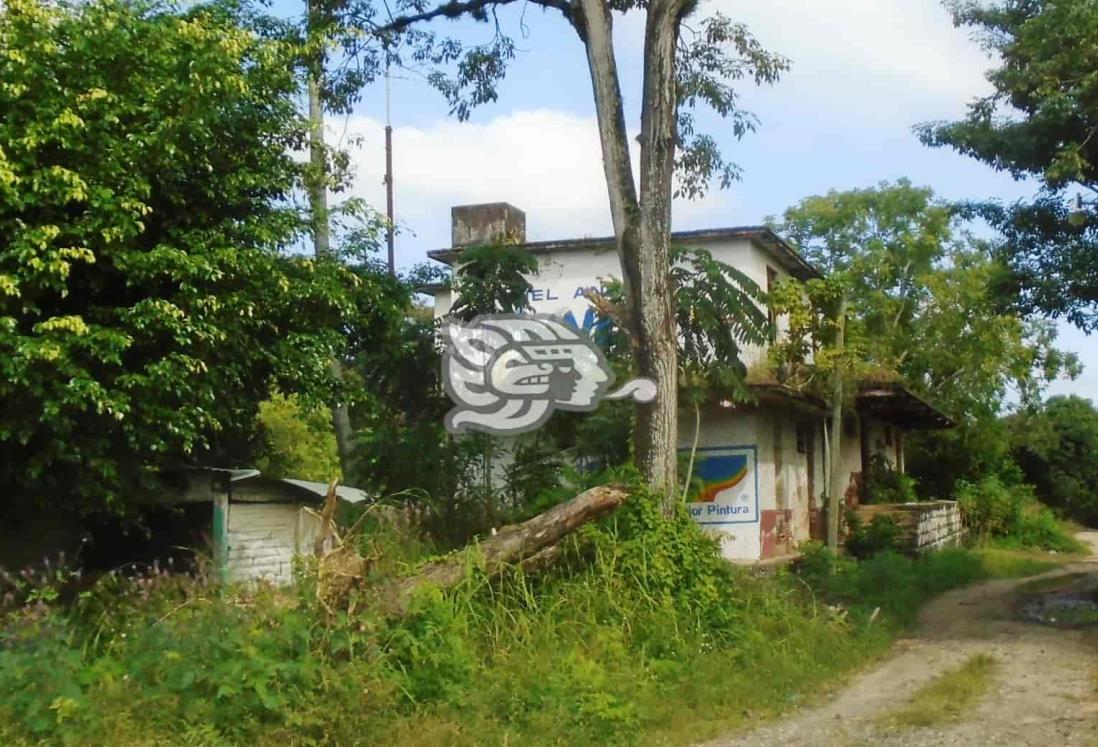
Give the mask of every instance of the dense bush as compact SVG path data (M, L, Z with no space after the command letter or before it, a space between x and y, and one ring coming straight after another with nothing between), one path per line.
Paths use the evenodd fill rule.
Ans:
M883 552L898 550L897 544L899 539L901 530L892 517L883 515L873 517L868 523L861 522L854 513L850 512L847 517L847 525L848 529L845 544L847 549L855 558L864 559Z
M892 463L882 454L875 454L871 457L866 476L865 502L875 504L911 503L919 500L915 488L915 480L908 475L895 469Z
M1037 501L1032 487L1024 484L1008 485L997 476L989 476L976 483L958 482L956 496L970 534L981 540L993 539L1009 544L1068 552L1078 550L1078 544L1052 511Z
M256 409L275 385L322 400L334 395L328 360L343 349L347 330L369 337L395 315L392 305L381 303L380 284L335 262L316 262L288 252L308 228L293 197L308 169L293 153L309 134L297 110L299 59L294 47L254 28L267 22L242 3L176 3L163 0L64 2L5 0L0 15L0 271L0 496L39 499L52 509L98 511L149 491L149 475L182 462L233 463L247 453Z
M1014 457L1028 482L1034 486L1038 498L1067 517L1092 526L1098 526L1098 411L1089 400L1075 396L1050 398L1039 410L1014 416L1010 421Z

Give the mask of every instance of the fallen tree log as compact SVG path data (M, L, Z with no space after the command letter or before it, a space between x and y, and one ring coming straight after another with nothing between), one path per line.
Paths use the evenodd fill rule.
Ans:
M626 500L628 494L624 486L606 485L590 489L520 524L502 528L494 536L454 554L428 563L413 575L392 580L374 588L379 608L396 616L405 614L418 589L429 586L445 589L457 585L465 576L470 563L469 550L477 551L476 564L489 576L497 575L516 563L528 568L543 567L553 561L559 553L558 542L587 523L610 514Z

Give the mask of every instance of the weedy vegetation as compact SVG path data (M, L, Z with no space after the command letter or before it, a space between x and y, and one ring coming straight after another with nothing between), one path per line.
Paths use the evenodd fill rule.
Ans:
M577 533L558 564L546 572L487 579L472 566L464 584L446 593L425 589L404 618L386 620L368 611L332 611L319 605L308 567L293 592L260 587L220 589L201 576L180 576L157 568L136 576L106 575L64 605L58 592L64 573L24 579L22 595L9 597L0 638L0 739L9 744L323 744L688 743L785 711L885 651L895 635L913 622L920 603L934 593L988 576L1033 573L1049 566L1029 559L1006 561L1009 552L954 549L913 559L885 552L859 562L810 545L798 566L766 574L725 564L714 545L684 514L666 521L655 499L639 493L614 515ZM357 539L364 551L390 556L390 570L409 572L425 545L383 534L393 529L379 522Z

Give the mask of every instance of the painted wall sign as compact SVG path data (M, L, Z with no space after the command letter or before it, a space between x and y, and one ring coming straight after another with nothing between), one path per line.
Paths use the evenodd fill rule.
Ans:
M759 520L757 450L755 446L730 446L698 449L693 472L699 478L701 485L688 501L688 509L693 519L702 525L713 525L755 523Z
M607 293L607 287L601 280L571 278L543 284L528 291L528 302L537 313L548 314L561 318L568 323L583 331L599 330L610 325L610 321L599 316L586 297L588 292Z
M445 425L452 434L475 430L498 435L518 434L535 429L544 423L555 409L578 411L593 411L602 399L632 398L639 402L651 402L656 396L656 384L648 379L633 379L615 391L609 391L614 375L600 348L588 334L559 318L547 315L501 315L482 315L468 324L449 323L445 328L446 350L443 357L443 379L445 390L456 406L446 414Z

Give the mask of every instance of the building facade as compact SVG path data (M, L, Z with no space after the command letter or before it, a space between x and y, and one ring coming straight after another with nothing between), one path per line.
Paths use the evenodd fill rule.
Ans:
M822 400L774 383L753 384L755 401L748 406L715 396L702 408L696 433L694 416L680 415L679 447L685 455L693 454L692 471L701 487L690 497L689 512L702 527L720 537L723 554L732 561L760 561L792 554L799 543L824 537L823 501L828 483L827 408ZM613 237L525 242L525 214L507 203L452 208L452 246L428 253L433 260L458 267L463 248L504 239L519 243L538 260L538 274L530 279L529 305L536 312L560 316L581 329L591 329L599 319L584 294L590 289L603 289L608 280L620 278L620 267ZM857 504L861 476L875 454L881 454L898 469L903 469L903 432L913 427L941 427L949 421L901 387L892 386L875 394L859 393L855 410L843 422L841 479L847 489L846 502ZM804 281L820 275L794 248L767 227L749 226L673 233L672 244L687 249L705 249L717 260L737 268L766 291L790 276ZM769 350L763 345L744 350L743 361L748 368L765 367ZM455 300L447 288L435 288L435 318L447 315ZM777 335L784 329L784 319L776 319Z

